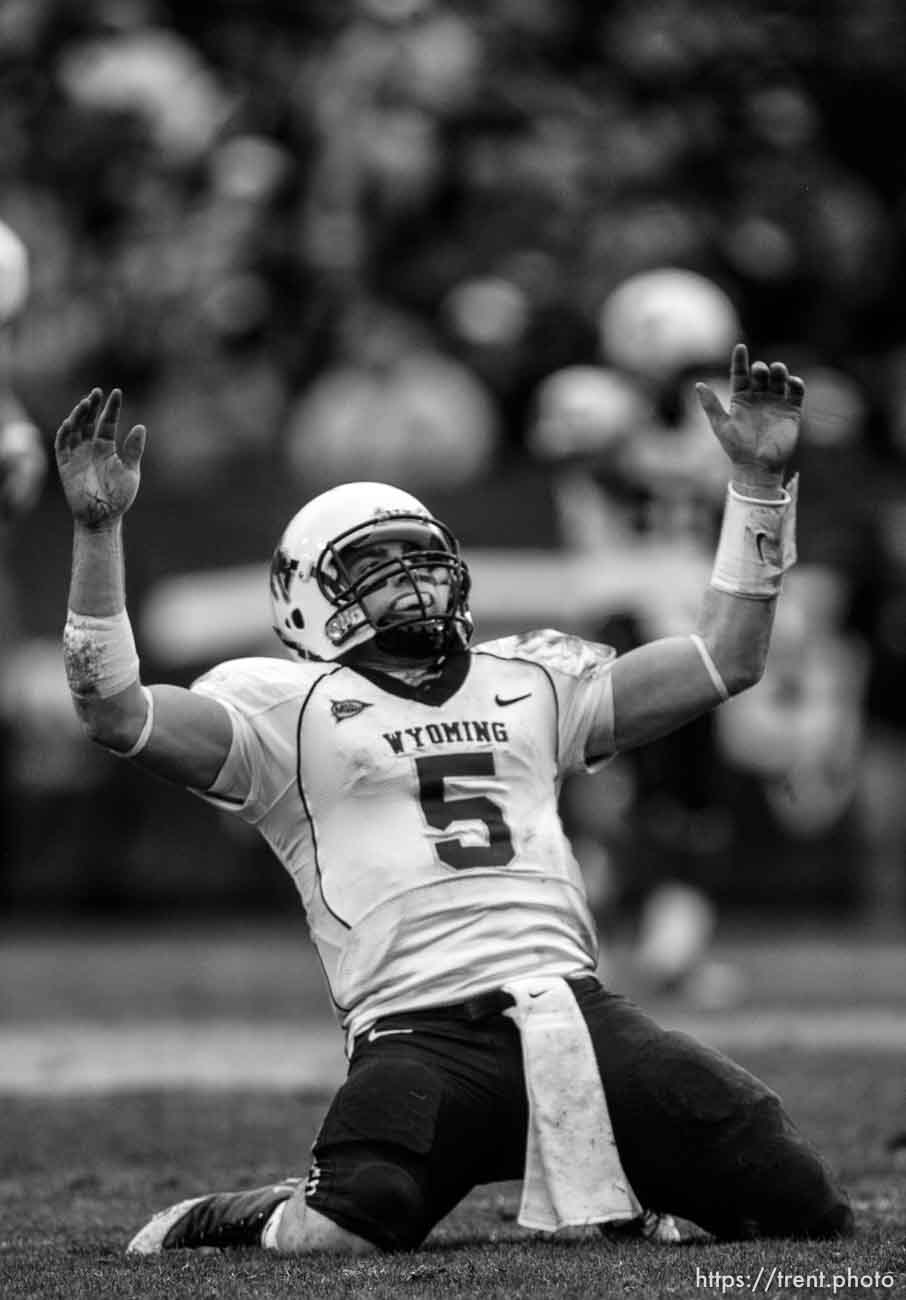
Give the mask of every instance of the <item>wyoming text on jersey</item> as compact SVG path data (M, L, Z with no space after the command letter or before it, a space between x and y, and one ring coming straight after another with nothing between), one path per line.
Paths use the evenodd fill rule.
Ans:
M391 732L381 733L394 754L402 754L406 752L425 748L426 742L435 745L448 744L506 742L509 738L507 727L500 721L472 720L431 723L422 726L414 726Z

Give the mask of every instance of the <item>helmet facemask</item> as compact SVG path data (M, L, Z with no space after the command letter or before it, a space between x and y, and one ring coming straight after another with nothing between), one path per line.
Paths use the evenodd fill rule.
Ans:
M409 659L436 659L467 646L473 629L467 605L470 579L453 534L442 522L415 514L399 514L385 520L373 521L345 530L324 547L313 574L323 595L337 611L327 619L326 634L338 646L366 625L373 629L372 643L383 653ZM408 543L410 550L388 558L376 557L373 564L360 565L370 551L389 541ZM374 615L369 609L369 596L394 587L398 589L389 608Z

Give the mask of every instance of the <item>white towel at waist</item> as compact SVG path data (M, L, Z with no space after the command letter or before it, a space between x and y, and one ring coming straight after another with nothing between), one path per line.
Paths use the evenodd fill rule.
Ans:
M642 1212L619 1158L590 1034L572 991L562 977L524 977L504 985L517 1004L504 1013L516 1022L521 1038L529 1111L525 1172L518 1221L524 1227L546 1231L634 1218Z

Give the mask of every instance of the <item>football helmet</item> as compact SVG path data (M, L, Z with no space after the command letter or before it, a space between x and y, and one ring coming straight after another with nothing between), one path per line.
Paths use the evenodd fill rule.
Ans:
M370 640L385 653L411 658L439 658L452 650L466 648L473 629L467 601L471 579L453 533L414 496L381 482L355 482L341 485L316 496L293 517L283 534L270 565L270 588L274 630L284 644L303 659L335 660ZM364 598L390 586L399 587L405 602L394 600L384 614L372 615ZM367 564L368 551L387 542L407 542L409 549L391 559L376 552L374 564ZM431 573L438 602L425 598L425 579Z
M0 326L17 315L26 303L29 293L29 259L25 244L16 232L4 222L0 220Z
M535 415L529 429L528 448L543 460L558 461L574 459L607 459L635 433L653 420L652 406L647 396L631 377L609 367L588 365L571 365L551 373L539 385L535 394Z
M657 380L674 376L688 367L725 361L740 335L740 322L732 299L715 283L703 275L684 269L664 267L632 275L615 288L605 301L600 311L599 334L602 354L607 361L632 373Z

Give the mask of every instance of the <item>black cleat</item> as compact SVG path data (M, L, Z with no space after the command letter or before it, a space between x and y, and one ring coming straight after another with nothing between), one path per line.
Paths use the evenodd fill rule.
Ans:
M274 1210L294 1193L303 1180L292 1178L279 1183L241 1192L210 1194L182 1201L156 1214L133 1238L127 1247L127 1253L154 1254L165 1250L182 1249L248 1247L260 1246L263 1229Z

